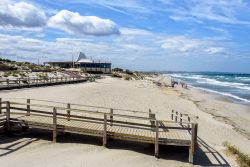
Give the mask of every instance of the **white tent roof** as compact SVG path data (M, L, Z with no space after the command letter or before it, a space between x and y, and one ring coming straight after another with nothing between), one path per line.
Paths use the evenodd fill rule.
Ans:
M92 63L93 61L87 58L87 57L84 53L80 52L76 62L82 63L80 62L85 63Z

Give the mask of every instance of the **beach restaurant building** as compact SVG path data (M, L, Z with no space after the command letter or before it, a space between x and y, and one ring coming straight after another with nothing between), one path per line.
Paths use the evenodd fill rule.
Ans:
M111 63L101 62L96 62L87 58L87 57L84 53L80 52L78 57L76 61L69 61L51 62L44 63L54 67L67 68L79 68L84 71L86 72L93 73L111 73Z

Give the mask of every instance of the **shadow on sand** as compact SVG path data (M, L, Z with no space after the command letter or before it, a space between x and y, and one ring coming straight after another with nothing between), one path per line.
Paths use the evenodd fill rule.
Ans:
M27 133L19 136L6 136L4 135L0 136L0 157L2 157L12 153L36 141L41 140L51 141L53 135L49 131L39 130L35 130L31 133ZM210 146L200 138L198 138L198 144L199 146L196 153L194 160L194 165L207 166L230 166L220 153ZM117 149L128 150L148 155L154 155L154 144L146 144L134 142L115 140L110 139L108 142L108 149ZM167 146L160 146L160 159L170 160L174 160L182 162L188 162L188 148L183 147ZM60 134L58 137L57 143L74 143L89 144L98 146L102 146L102 139L99 137L94 137L81 135L69 134Z

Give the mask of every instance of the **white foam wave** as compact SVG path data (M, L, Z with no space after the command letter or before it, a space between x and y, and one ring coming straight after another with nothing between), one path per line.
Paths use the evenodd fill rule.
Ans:
M192 75L190 76L178 74L171 74L170 76L177 78L181 78L192 79L198 79L196 80L200 79L204 79L200 76L202 75Z
M223 86L227 87L231 87L245 90L250 90L250 86L248 84L233 82L235 83L225 82L220 81L213 79L205 79L197 81L197 83L201 83L213 85Z
M229 93L225 93L221 92L208 89L204 88L196 87L195 88L207 91L208 92L210 92L218 94L229 97L234 98L234 99L249 103L250 103L250 100L245 99L235 95L233 95Z
M221 86L230 87L236 88L244 90L250 90L250 85L248 84L241 83L235 82L231 82L219 81L215 79L211 79L203 77L201 76L203 75L192 75L188 76L184 74L183 75L179 74L171 74L172 77L188 79L195 79L197 83L206 84Z
M250 81L250 78L248 77L236 77L234 78L242 81Z

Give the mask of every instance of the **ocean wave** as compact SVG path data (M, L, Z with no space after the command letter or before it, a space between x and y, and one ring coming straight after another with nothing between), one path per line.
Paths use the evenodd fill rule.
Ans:
M191 79L197 79L198 80L199 79L203 79L201 75L192 75L190 76L178 74L172 74L169 76L173 76L171 77L182 79L180 78Z
M248 77L235 77L236 80L245 81L250 81L250 78Z
M197 83L206 84L221 86L228 87L236 88L246 90L250 90L250 86L247 84L234 82L232 83L228 82L224 82L212 79L206 79L202 80L196 81Z
M193 75L187 76L187 74L182 74L184 75L178 74L173 74L170 76L175 77L181 79L192 79L197 83L203 84L207 84L219 86L229 87L236 88L244 90L250 90L250 85L245 83L234 82L230 82L215 80L217 79L206 78L206 76L198 75ZM224 77L219 77L222 78Z
M237 100L244 102L250 103L250 100L245 99L235 95L228 93L221 92L217 91L204 88L198 87L194 87L196 88L207 91L208 92L210 92L218 94L225 96L230 97Z

